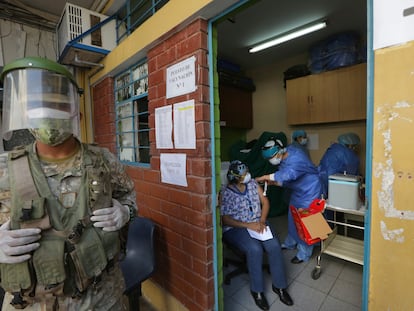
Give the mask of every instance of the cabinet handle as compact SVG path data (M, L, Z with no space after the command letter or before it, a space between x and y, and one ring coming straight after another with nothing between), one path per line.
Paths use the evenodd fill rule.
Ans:
M313 96L310 96L310 103L313 103Z

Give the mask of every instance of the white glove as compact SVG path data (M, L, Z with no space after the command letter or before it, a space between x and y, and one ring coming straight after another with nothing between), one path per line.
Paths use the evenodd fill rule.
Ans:
M130 217L129 206L123 205L118 201L116 199L112 199L113 207L99 209L94 211L90 219L93 223L94 227L100 227L104 231L115 231L119 230L129 221Z
M40 244L36 242L41 238L40 234L41 230L37 228L20 229L14 230L10 230L10 219L7 222L0 226L0 263L13 264L23 262L27 260L31 257L30 253L34 250L38 248Z

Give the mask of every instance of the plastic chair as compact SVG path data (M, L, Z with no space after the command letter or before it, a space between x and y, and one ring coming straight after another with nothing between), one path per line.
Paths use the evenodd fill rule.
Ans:
M119 263L124 276L126 288L124 294L128 297L130 308L130 310L139 310L139 300L142 294L141 289L141 283L150 277L155 270L154 237L154 231L155 227L153 222L147 218L138 216L129 224L127 245L125 258Z
M235 256L236 254L237 259L232 258L228 256L224 256L223 260L223 264L226 268L230 264L236 267L229 272L224 275L224 284L228 285L231 284L231 279L241 274L248 273L247 262L245 254L240 250L236 247L229 243L227 243L223 238L223 243L227 249L231 251ZM270 273L269 263L262 263L263 269Z
M225 274L224 278L224 282L227 286L231 284L231 279L241 274L248 273L246 258L243 252L242 252L237 248L223 240L223 244L224 244L226 248L236 255L238 259L234 259L227 256L224 257L223 264L226 267L230 264L236 267L236 268Z

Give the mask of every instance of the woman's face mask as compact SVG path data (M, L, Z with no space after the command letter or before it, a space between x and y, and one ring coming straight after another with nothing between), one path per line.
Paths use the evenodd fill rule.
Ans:
M270 159L269 160L270 164L275 165L279 165L281 163L282 159L281 157L276 156Z
M243 180L242 183L247 184L249 181L250 183L251 178L251 174L248 172L249 173L245 173L247 174L245 175Z
M302 138L300 141L300 145L306 145L308 140L306 139L308 138Z

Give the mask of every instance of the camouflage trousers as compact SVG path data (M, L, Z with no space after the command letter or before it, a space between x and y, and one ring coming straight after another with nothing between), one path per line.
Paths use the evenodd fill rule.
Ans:
M22 310L27 311L110 311L129 311L128 299L123 294L125 286L123 277L119 266L117 266L109 272L103 272L102 279L97 288L89 288L81 298L61 297L57 298L58 306L52 304L41 297L35 297L39 302L29 305ZM9 304L13 297L10 293L6 293L3 302L2 311L13 311L18 310Z

